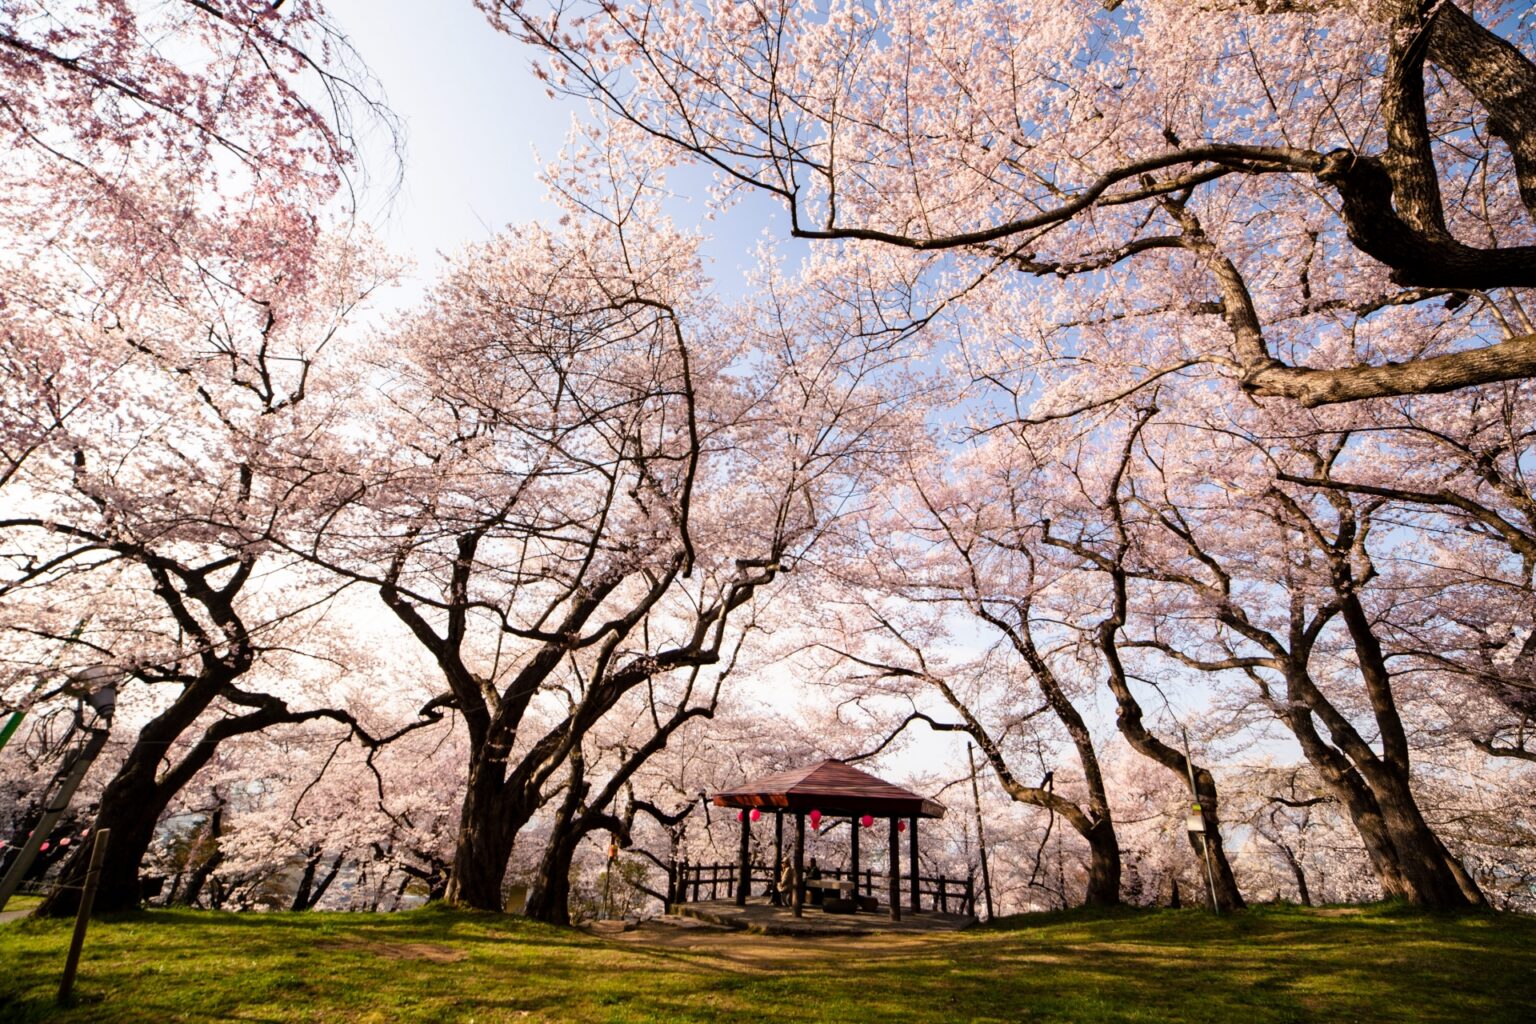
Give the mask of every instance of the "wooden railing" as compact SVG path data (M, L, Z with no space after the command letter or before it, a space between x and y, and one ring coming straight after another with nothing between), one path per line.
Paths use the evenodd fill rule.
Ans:
M672 903L734 898L739 874L738 864L698 864L678 862L672 870ZM934 876L918 876L919 903L922 909L973 915L975 908L974 875L964 877ZM871 869L861 870L856 878L849 870L830 868L820 871L821 880L853 880L855 894L888 898L888 877ZM753 864L750 869L753 895L764 895L775 881L771 866ZM910 909L912 879L904 874L900 881L902 909Z

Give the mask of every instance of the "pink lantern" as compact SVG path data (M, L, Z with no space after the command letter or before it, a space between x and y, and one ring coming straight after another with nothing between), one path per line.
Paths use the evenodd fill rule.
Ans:
M763 812L754 807L752 810L752 820L755 821L763 816Z
M897 824L897 828L899 832L905 832L907 827L905 820L898 820Z
M810 820L813 830L819 830L820 822L822 818L822 813L818 810L813 809L809 815Z
M50 847L51 843L45 841L40 845L39 850L40 852L47 851Z
M874 819L872 815L866 814L860 818L860 824L867 829L873 825Z
M739 822L743 820L744 816L744 811L738 811L737 820Z
M70 837L64 837L59 841L58 845L62 847L70 845L71 841Z
M81 831L81 839L85 838L89 836L91 832L91 828L86 828Z

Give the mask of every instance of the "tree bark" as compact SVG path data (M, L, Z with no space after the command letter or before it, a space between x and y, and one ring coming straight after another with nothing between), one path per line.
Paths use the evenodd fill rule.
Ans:
M190 853L196 860L181 895L179 902L186 906L195 906L212 874L223 861L224 855L218 844L222 833L224 807L221 801L198 834Z
M1090 852L1089 870L1084 905L1090 907L1112 907L1120 905L1121 859L1117 838L1111 821L1104 819L1098 821L1087 831L1082 833L1088 843Z
M144 727L126 759L104 789L94 829L110 828L112 839L102 863L94 906L95 913L118 913L136 909L140 901L139 867L153 840L157 824L181 786L155 777L169 745L205 711L216 695L216 686L208 680L201 680L186 689L174 704ZM57 885L36 912L41 915L63 917L75 914L88 863L88 851L84 846L66 861Z
M585 833L572 825L580 813L588 788L585 776L585 762L578 752L572 752L571 773L564 798L551 825L551 836L543 855L538 873L530 890L524 913L528 918L558 925L569 925L570 871L575 852Z
M516 834L532 815L532 809L526 807L520 791L508 786L504 777L504 761L496 760L495 747L489 747L477 752L471 771L456 839L454 861L444 899L451 904L498 912L504 909L503 883Z

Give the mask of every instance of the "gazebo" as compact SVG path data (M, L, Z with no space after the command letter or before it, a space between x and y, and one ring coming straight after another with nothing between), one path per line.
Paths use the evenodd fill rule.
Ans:
M924 818L937 819L945 814L944 806L832 758L812 766L771 774L713 795L714 805L741 809L740 858L736 904L744 907L751 888L750 843L753 810L775 814L775 859L773 875L776 880L782 872L783 819L786 812L795 816L793 914L801 917L805 898L805 820L813 811L824 817L845 817L849 819L852 876L857 879L859 871L861 818L885 819L889 826L889 899L891 919L901 920L901 885L899 835L903 822L907 823L909 850L910 909L919 910L918 821Z

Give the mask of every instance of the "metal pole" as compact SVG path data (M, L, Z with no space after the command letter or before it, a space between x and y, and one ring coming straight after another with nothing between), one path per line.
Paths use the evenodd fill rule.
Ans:
M979 788L972 744L967 742L967 752L975 812L979 856L988 921L994 918L994 913L989 865L986 849L983 824L979 801Z
M73 934L57 996L57 1001L60 1006L68 1005L98 884L100 872L110 834L110 829L102 829L94 834L90 861L78 910Z
M1213 913L1220 915L1220 910L1215 879L1214 867L1212 862L1208 835L1202 831L1200 841L1206 868ZM1186 727L1181 725L1186 757L1186 764L1192 803L1200 808L1202 819L1206 818L1205 810L1200 801L1196 785L1193 761ZM1212 819L1211 824L1216 824Z
M4 726L0 728L0 749L3 749L24 719L25 713L21 711L16 711L10 715Z

